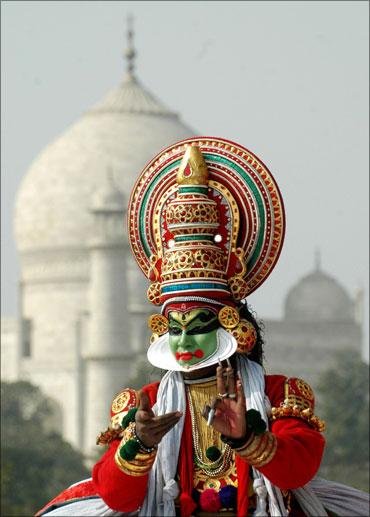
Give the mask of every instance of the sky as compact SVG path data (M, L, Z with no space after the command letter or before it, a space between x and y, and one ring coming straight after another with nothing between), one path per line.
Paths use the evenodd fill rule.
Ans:
M132 14L134 21L137 75L143 84L199 134L224 137L242 144L260 157L270 169L280 186L286 207L287 227L285 245L278 264L270 277L249 300L261 317L281 318L286 293L300 278L314 269L315 250L320 249L322 269L336 278L352 297L358 288L365 288L365 300L368 307L368 143L369 139L368 80L368 3L359 1L299 2L194 2L92 2L2 1L1 6L1 102L2 128L1 207L2 283L1 314L8 316L16 315L19 268L13 233L14 201L21 179L41 150L122 79L125 68L123 56L127 15Z

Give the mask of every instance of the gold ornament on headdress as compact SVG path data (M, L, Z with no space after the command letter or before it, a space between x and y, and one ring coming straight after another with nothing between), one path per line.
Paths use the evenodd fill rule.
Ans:
M230 306L225 306L219 311L218 316L219 321L223 328L227 329L231 329L235 328L238 324L240 319L238 311L234 308Z
M255 328L252 323L244 319L241 319L238 325L233 329L230 332L236 340L238 344L237 352L249 354L257 342L257 333Z
M225 306L219 311L218 316L219 321L223 328L225 328L236 340L238 344L237 352L242 353L250 353L257 341L257 333L255 328L252 323L244 319L240 319L238 311L234 308L229 306Z
M177 174L177 181L178 185L208 185L208 170L203 156L198 146L188 146L180 165Z
M148 321L148 325L154 334L156 334L160 336L164 334L168 331L168 319L164 316L160 314L154 314L149 317Z

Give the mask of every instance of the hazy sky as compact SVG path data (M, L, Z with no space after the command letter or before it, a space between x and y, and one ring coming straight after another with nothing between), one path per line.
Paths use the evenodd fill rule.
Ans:
M39 152L122 78L125 19L129 12L134 15L137 75L146 86L169 107L181 114L182 119L200 133L235 140L257 154L269 167L280 185L287 211L286 242L280 261L269 279L250 300L262 316L281 316L285 292L314 266L314 249L320 247L323 269L338 279L351 295L358 286L368 287L368 2L149 2L1 2L2 57L2 314L15 315L18 270L12 226L15 195L21 179Z

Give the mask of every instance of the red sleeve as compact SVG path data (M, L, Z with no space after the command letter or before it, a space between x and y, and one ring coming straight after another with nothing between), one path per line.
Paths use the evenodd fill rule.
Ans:
M271 428L277 439L277 449L273 459L258 470L270 480L270 481L281 489L292 489L300 487L309 482L314 476L318 470L321 462L325 441L322 435L304 422L295 418L283 418L274 422Z
M148 475L134 477L126 474L119 469L115 463L114 458L115 453L120 441L114 440L102 458L95 464L92 474L93 482L97 492L107 505L112 509L116 511L127 512L132 512L138 509L142 504L145 497L148 479Z
M309 482L314 476L318 470L321 462L325 441L321 433L317 431L301 419L288 417L290 418L280 418L272 423L271 430L275 435L277 439L277 449L275 455L269 463L258 469L264 475L274 484L282 489L292 489L300 487ZM286 378L283 376L268 376L266 379L266 392L271 402L272 406L278 407L284 398L284 385Z
M95 489L109 507L114 510L124 512L131 512L137 510L142 504L146 494L148 478L148 474L141 476L130 476L121 471L117 466L114 459L115 453L120 443L120 440L113 440L110 445L109 448L102 457L95 465L92 472L92 476ZM142 388L147 392L152 405L155 403L158 386L159 383L155 383Z

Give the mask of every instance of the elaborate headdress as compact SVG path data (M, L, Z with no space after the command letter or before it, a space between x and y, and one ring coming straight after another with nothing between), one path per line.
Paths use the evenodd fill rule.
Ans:
M155 305L163 305L162 312L166 315L171 308L180 307L208 306L217 313L223 307L235 307L236 303L245 298L259 287L271 272L277 261L282 247L285 225L283 203L277 184L266 166L252 153L238 144L220 138L194 137L175 144L163 150L146 165L135 185L130 199L128 215L130 245L138 264L151 283L148 292L148 299ZM165 324L159 318L152 320L159 336L165 330ZM233 317L232 311L224 309L224 321Z

